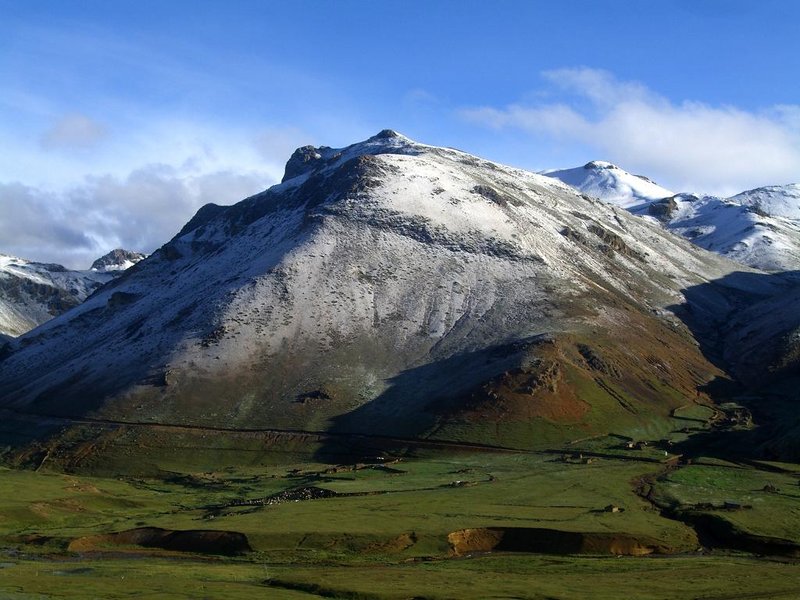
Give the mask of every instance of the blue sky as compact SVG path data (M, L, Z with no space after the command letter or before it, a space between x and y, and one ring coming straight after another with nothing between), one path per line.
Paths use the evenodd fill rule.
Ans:
M608 1L299 1L291 2L69 1L0 1L0 252L82 266L115 245L148 252L170 238L203 202L231 203L276 182L292 149L307 143L344 146L390 126L424 143L452 146L501 162L533 170L574 166L595 159L609 160L673 189L731 194L751 187L800 181L800 45L797 34L800 4L791 0L748 2L714 0Z

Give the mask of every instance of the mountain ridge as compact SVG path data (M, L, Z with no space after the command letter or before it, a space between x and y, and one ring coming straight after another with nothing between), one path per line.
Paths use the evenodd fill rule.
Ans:
M634 214L658 220L668 229L685 237L700 246L751 267L773 271L787 271L800 267L800 185L770 186L747 191L728 198L688 193L676 193L656 185L646 177L631 174L616 165L602 161L592 161L584 166L571 169L545 171L541 173L558 179L583 192L627 209Z

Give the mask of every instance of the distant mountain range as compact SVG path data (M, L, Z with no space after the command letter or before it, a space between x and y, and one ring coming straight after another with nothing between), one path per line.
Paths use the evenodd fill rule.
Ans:
M117 249L96 260L88 271L70 270L58 264L38 263L15 257L0 254L0 334L8 336L18 336L78 305L97 289L143 258L143 254Z
M658 185L646 177L631 174L617 166L604 161L593 161L582 167L542 172L574 187L583 193L620 206L635 214L656 219L669 229L676 232L702 247L752 267L772 271L784 271L800 268L800 185L771 186L747 191L728 198L682 193L677 194Z

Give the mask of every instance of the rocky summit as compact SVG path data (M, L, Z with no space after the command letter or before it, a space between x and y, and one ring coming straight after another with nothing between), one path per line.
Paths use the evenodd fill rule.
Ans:
M725 374L719 337L701 330L737 308L788 293L792 285L704 250L647 219L584 194L556 179L497 164L456 150L425 145L388 130L344 149L301 147L289 160L283 182L231 206L206 205L171 241L78 306L7 345L0 363L0 406L17 414L225 428L267 428L466 440L513 447L540 447L555 441L653 427Z

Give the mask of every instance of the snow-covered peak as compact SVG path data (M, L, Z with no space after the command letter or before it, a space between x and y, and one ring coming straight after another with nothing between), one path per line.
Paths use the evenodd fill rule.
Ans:
M59 404L77 410L95 400L121 420L147 414L186 423L266 424L270 427L316 427L345 415L355 423L336 422L346 430L399 431L398 418L415 420L432 398L452 397L510 368L504 363L486 368L484 359L500 346L548 333L582 335L601 326L613 335L638 329L628 319L645 319L657 334L672 335L673 321L663 311L684 301L683 290L722 277L739 268L640 218L581 194L558 180L504 166L455 150L418 144L389 131L339 150L324 147L301 149L287 167L287 181L229 207L206 206L181 233L133 270L68 313L29 333L0 365L0 402ZM302 399L328 398L308 412Z
M800 184L795 184L768 186L746 191L731 197L729 200L738 204L751 207L760 213L770 216L783 217L800 221Z
M607 161L595 160L596 161L591 161L582 167L589 170L596 169L620 169L617 166Z
M362 155L373 155L389 153L406 154L413 153L418 144L409 138L391 129L385 129L364 141L342 148L333 148L325 146L316 147L308 145L298 148L292 155L286 165L285 174L281 182L285 182L298 177L333 168L346 161Z
M662 187L645 177L632 174L609 162L596 160L592 161L581 167L559 170L552 170L541 172L546 176L558 179L586 194L628 209L632 209L654 201L673 196L674 192Z
M90 268L91 271L102 272L116 272L123 271L129 268L146 257L147 255L119 248L111 251L93 262Z
M635 214L655 219L668 229L682 235L698 245L749 266L772 271L790 270L800 268L800 185L772 186L747 191L727 199L689 193L674 194L645 177L631 174L614 164L604 161L592 161L583 166L570 169L545 171L541 174L556 178L586 194L625 208Z
M75 271L58 264L35 262L8 255L0 254L0 334L15 336L22 334L77 305L106 282L114 278L115 273L94 271Z

